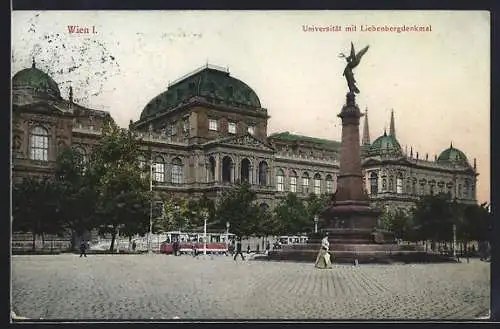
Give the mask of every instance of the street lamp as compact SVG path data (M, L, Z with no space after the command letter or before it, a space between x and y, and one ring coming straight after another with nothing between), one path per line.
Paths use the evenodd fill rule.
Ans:
M456 226L454 223L453 228L453 257L456 258Z
M149 174L150 181L150 189L149 187L150 195L150 206L149 221L149 225L148 250L148 254L152 254L152 237L153 217L153 166L153 162L152 155L151 153L150 166L150 176Z
M204 219L204 256L206 256L207 250L207 226L208 214L205 210L202 214L202 215Z
M315 214L314 219L314 226L315 224L314 229L314 233L318 233L317 232L318 227L317 227L319 219L317 214L316 216Z
M229 250L229 232L230 224L228 220L226 223L226 249Z

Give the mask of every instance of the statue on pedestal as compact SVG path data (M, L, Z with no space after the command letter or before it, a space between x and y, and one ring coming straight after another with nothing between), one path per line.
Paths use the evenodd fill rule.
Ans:
M349 57L342 53L338 56L346 59L347 63L342 76L345 76L349 89L349 93L356 93L356 94L360 92L356 85L356 81L354 78L354 74L352 70L359 65L360 61L362 57L368 50L369 46L367 46L360 51L356 55L353 43L351 41L351 51Z

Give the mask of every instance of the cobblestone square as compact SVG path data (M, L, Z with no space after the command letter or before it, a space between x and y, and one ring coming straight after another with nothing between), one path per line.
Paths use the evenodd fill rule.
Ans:
M70 254L53 256L12 256L12 309L17 315L33 319L171 319L177 317L181 319L473 319L487 314L490 303L490 264L476 260L459 264L364 265L356 266L336 265L330 270L317 270L312 264L256 261L234 261L229 257L221 256L210 258L182 256L178 257L161 255L90 255L87 259Z

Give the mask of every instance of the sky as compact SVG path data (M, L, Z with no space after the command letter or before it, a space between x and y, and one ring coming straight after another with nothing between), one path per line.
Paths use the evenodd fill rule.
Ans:
M54 11L24 11L12 13L12 74L31 65L34 56L37 67L49 73L59 85L63 97L67 98L69 86L73 87L75 99L82 105L110 112L118 124L125 127L130 120L138 120L142 110L153 97L166 90L169 82L207 63L229 68L231 75L245 82L256 92L271 117L268 124L268 133L287 131L298 134L336 140L340 140L341 132L340 120L337 116L344 104L347 87L342 73L346 63L338 53L349 53L351 41L358 50L369 44L369 49L354 72L360 92L356 99L361 109L368 109L370 132L372 142L389 127L391 108L395 113L396 136L403 149L412 147L423 159L427 153L430 160L452 144L466 154L471 164L476 157L479 175L477 192L479 202L490 202L490 17L487 11L92 11L85 12ZM404 26L424 26L428 31L414 32L380 31L375 29ZM85 29L90 33L70 33L77 27ZM347 31L347 27L354 27L356 31Z

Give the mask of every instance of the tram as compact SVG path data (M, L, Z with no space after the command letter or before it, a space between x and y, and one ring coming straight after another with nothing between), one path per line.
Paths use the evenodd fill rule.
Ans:
M204 232L190 232L172 231L170 232L166 232L166 240L161 243L160 248L160 253L167 254L173 254L173 243L177 240L179 243L179 252L182 254L190 253L189 254L195 253L196 254L203 253L205 249ZM219 233L207 232L206 237L207 238L206 245L206 250L207 254L227 254L229 246L231 245L235 238L235 234L229 233Z

